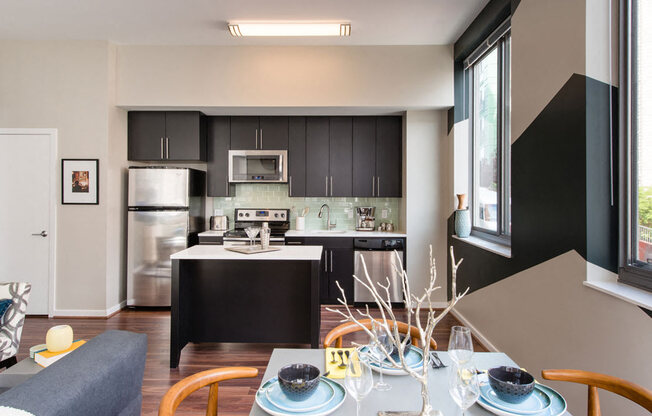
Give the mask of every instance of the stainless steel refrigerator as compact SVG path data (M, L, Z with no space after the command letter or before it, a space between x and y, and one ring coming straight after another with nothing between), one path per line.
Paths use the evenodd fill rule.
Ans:
M197 243L197 233L204 230L205 173L194 169L163 167L129 167L128 200L127 306L171 306L171 264L170 255Z

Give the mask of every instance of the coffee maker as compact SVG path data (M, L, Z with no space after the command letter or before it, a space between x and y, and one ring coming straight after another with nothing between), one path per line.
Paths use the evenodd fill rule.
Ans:
M356 231L375 231L375 207L356 207Z

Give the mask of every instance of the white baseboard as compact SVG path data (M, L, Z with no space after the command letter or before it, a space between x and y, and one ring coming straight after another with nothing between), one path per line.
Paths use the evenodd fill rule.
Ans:
M109 316L117 312L125 307L127 303L125 299L118 304L115 305L111 307L106 310L106 316Z
M91 310L71 309L67 310L59 309L55 309L53 313L53 317L107 317L116 312L120 310L126 306L126 300L125 300L107 309L103 310Z
M457 318L463 325L471 329L473 335L491 352L499 352L499 349L483 334L463 315L458 311L452 308L451 314Z

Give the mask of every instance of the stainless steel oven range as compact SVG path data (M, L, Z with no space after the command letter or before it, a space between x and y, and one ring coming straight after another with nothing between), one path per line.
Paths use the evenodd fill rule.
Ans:
M263 222L267 222L271 231L270 240L270 245L284 245L285 239L285 233L289 230L290 222L289 218L290 214L289 209L271 209L237 208L234 215L235 219L233 229L228 231L224 234L223 241L224 246L248 245L250 241L246 234L245 229L250 226L261 227ZM255 238L255 244L260 244L260 235Z

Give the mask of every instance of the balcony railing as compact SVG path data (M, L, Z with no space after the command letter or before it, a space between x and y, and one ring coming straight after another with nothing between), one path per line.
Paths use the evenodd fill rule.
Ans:
M639 241L641 241L645 242L649 244L652 244L652 228L647 227L640 225L639 226Z

